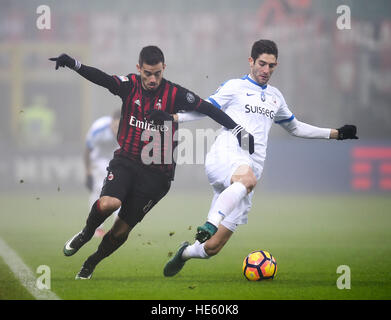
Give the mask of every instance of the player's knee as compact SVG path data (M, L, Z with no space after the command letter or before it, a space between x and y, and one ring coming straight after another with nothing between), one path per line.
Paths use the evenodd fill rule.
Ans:
M257 183L257 180L254 174L252 172L252 175L248 177L248 179L245 185L246 185L246 187L249 194L255 187Z
M248 193L250 193L255 187L257 183L257 180L255 175L252 171L251 169L242 174L237 174L233 175L231 181L232 183L237 182L239 182L243 184L246 188Z
M121 207L121 201L118 199L113 197L105 196L104 196L99 199L99 206L101 211L107 213L107 212L111 213L115 211L119 208Z

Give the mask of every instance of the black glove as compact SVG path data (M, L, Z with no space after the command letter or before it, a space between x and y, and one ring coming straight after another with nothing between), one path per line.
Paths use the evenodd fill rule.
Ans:
M148 121L152 121L157 124L161 125L162 124L166 121L173 121L174 119L172 115L162 110L152 109L147 112L146 117Z
M232 128L231 132L238 140L239 146L244 150L248 151L250 155L251 154L254 153L254 139L253 135L247 132L244 128L239 125L238 125L233 129Z
M355 125L345 125L342 127L337 129L338 133L338 135L337 140L354 139L358 139L358 137L356 135L357 129Z
M92 191L93 187L93 179L92 174L91 176L90 174L86 176L86 180L85 184L88 190L91 191Z
M61 54L61 55L57 57L49 58L50 61L55 61L56 63L55 69L57 70L59 67L63 67L67 66L69 68L76 70L80 68L80 62L72 58L66 54Z

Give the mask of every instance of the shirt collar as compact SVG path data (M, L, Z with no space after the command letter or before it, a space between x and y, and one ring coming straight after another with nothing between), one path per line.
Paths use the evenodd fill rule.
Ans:
M247 80L256 85L262 88L263 90L267 88L267 84L263 85L261 85L257 82L254 80L247 74L247 75L242 78L242 79Z

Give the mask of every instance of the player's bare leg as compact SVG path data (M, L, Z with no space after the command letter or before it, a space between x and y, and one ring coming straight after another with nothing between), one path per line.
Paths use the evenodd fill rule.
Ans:
M125 243L132 228L123 220L117 216L116 220L112 228L106 233L98 247L97 251L87 258L78 274L76 275L76 279L90 279L95 268L98 263L102 260L107 257L115 251L124 243Z
M63 250L64 256L71 256L75 254L80 248L92 238L94 234L96 229L116 210L121 206L121 201L118 199L113 197L103 196L94 203L92 207L86 222L86 226L80 232L75 235L65 243Z
M256 184L257 180L251 168L247 165L241 165L236 169L231 178L231 185L222 192L216 201L208 216L207 222L203 225L197 228L196 240L200 241L202 243L211 238L216 232L221 221L230 214L245 196L252 191Z
M220 224L216 233L208 240L204 243L204 249L206 254L210 257L215 255L218 254L228 241L232 235L234 233L223 225L221 224Z
M183 242L180 246L176 254L166 265L163 272L166 277L170 277L175 275L182 270L184 266L186 261L192 258L207 259L221 251L221 250L231 237L233 232L222 225L220 225L216 233L208 240L205 243L201 243L198 241L191 245L187 242Z

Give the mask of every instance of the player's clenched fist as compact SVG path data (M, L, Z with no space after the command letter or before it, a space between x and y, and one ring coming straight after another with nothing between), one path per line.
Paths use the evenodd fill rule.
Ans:
M65 66L72 69L77 70L80 68L80 62L75 59L64 53L57 57L49 58L50 61L55 61L56 63L55 67L56 71L59 67L65 67Z
M355 125L345 125L342 127L337 129L338 133L338 135L337 140L354 139L358 139L357 135L356 137L357 129Z

